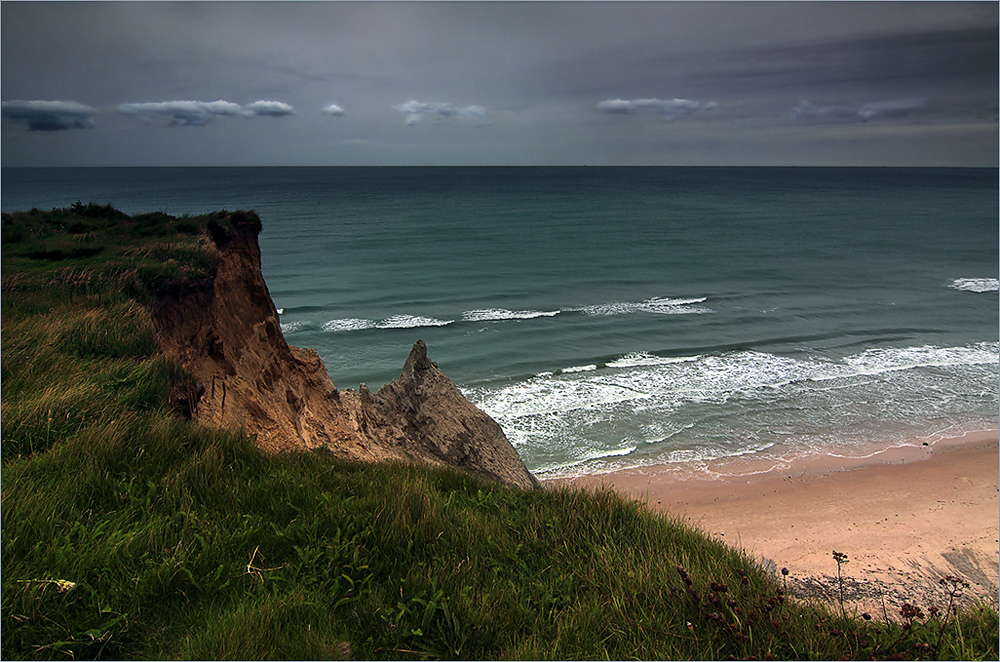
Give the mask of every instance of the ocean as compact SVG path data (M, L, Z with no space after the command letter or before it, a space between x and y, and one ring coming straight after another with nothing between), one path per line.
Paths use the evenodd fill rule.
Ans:
M860 457L891 446L922 444L972 431L998 429L999 305L998 173L997 169L580 167L379 168L242 168L2 169L2 211L69 206L76 201L112 204L129 213L199 214L221 209L256 209L262 220L262 268L289 343L318 350L338 388L378 387L396 377L414 341L424 339L430 356L470 399L499 421L530 470L545 477L654 465L709 471L720 463L751 460L754 466L774 467L815 452Z

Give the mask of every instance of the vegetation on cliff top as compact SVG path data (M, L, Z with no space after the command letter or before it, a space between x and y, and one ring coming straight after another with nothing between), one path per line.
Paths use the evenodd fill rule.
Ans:
M213 270L207 238L232 230L229 213L178 219L160 213L129 217L109 207L79 204L67 209L3 215L2 271L2 651L3 659L130 658L182 659L437 658L537 659L916 658L995 659L998 636L997 612L984 607L953 614L942 591L943 612L932 618L911 611L901 624L847 617L834 610L784 599L780 583L741 553L609 492L516 491L449 471L393 464L371 465L342 462L318 451L266 456L244 435L205 428L184 418L178 394L193 386L181 367L158 352L146 308L158 297L194 286Z

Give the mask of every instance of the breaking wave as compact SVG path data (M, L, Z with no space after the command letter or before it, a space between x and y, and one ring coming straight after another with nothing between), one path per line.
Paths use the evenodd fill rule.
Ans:
M598 368L597 364L589 364L585 365L567 367L558 371L563 374L570 374L575 373L596 371Z
M690 362L698 360L699 356L681 357L661 357L650 354L646 352L634 352L625 355L615 360L609 362L605 365L610 368L623 368L643 366L651 366Z
M452 324L455 320L442 320L430 317L407 315L395 315L379 321L357 318L334 319L322 324L321 329L326 332L348 332L372 329L405 329L427 327L440 327Z
M905 443L929 431L959 426L996 408L1000 343L990 341L957 347L924 346L870 349L837 359L811 354L786 356L751 350L673 358L642 352L624 355L603 365L593 364L537 374L530 378L468 388L465 395L500 423L532 471L548 472L586 463L587 470L601 470L601 461L623 447L637 447L628 457L628 464L678 462L687 459L714 459L793 448L841 448L868 442ZM887 438L888 430L904 434L901 438Z
M589 316L607 316L629 314L640 312L665 315L678 314L703 314L713 312L710 308L696 305L705 302L708 298L674 298L654 297L644 301L638 302L627 301L606 303L582 307L575 310Z
M354 318L348 318L344 319L337 319L326 322L321 325L322 330L326 332L339 332L354 331L374 328L375 324L372 320Z
M503 308L484 308L464 311L459 320L407 314L393 315L380 320L353 317L336 319L317 324L322 331L330 333L341 333L376 329L383 330L449 326L457 321L468 323L498 322L516 320L520 321L554 317L563 313L563 309L547 310L514 310ZM590 316L620 315L641 312L657 314L698 314L715 312L708 308L696 304L705 303L706 298L669 298L656 297L640 302L614 302L575 308L567 308L566 310ZM281 323L282 332L289 333L312 327L318 322L306 320L297 320ZM309 307L296 308L294 312L313 311ZM284 315L285 309L281 308L279 314Z
M515 311L504 309L492 308L488 309L469 310L463 313L462 320L468 322L482 322L533 319L543 317L553 317L562 312L558 310L552 311L541 311L529 310Z
M375 327L379 329L401 329L425 327L437 327L446 326L453 323L455 320L442 320L429 317L406 315L394 315L375 324Z
M292 321L294 322L280 323L281 332L286 334L295 332L307 326L309 322L303 321Z
M953 281L950 286L954 289L979 293L995 292L1000 291L1000 279L992 278L960 278Z

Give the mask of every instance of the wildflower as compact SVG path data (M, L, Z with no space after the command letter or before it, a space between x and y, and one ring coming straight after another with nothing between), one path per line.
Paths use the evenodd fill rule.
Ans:
M65 593L70 591L76 588L77 584L73 582L68 580L59 579L57 580L52 580L56 587L58 593Z
M873 617L867 612L865 612L861 614L862 618L866 621L870 621Z
M76 588L77 584L71 581L63 579L46 579L36 580L32 579L30 580L17 580L21 583L43 584L41 585L49 584L53 585L58 593L66 593Z
M783 576L787 576L789 575L789 571L787 567L782 567L781 572L781 573Z
M838 564L838 566L842 564L848 563L849 561L847 554L834 550L832 553L834 559Z
M717 593L726 593L728 590L728 586L717 582L712 582L711 585L712 590Z
M956 576L949 575L939 580L939 584L944 586L950 583L956 589L960 587L965 588L969 588L969 583L966 581Z

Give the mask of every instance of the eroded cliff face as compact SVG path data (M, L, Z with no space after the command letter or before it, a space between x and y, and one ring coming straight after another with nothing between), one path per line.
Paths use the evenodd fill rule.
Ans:
M404 460L456 467L471 474L522 488L537 488L538 482L528 471L498 424L467 400L428 357L424 342L417 340L398 378L373 394L366 389L338 391L316 352L289 346L281 333L278 315L261 273L258 241L259 221L255 215L237 212L229 217L231 228L220 225L212 229L209 249L213 275L195 286L163 296L152 312L158 342L164 353L178 358L194 377L198 385L184 397L192 417L211 426L240 428L255 436L260 447L270 451L323 447L342 457L370 461Z

